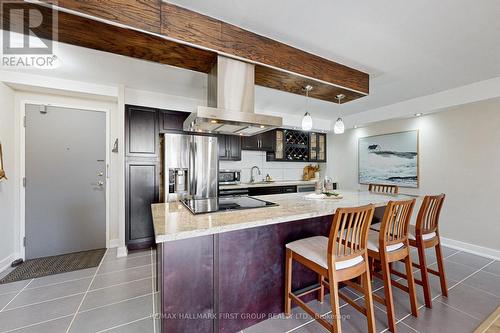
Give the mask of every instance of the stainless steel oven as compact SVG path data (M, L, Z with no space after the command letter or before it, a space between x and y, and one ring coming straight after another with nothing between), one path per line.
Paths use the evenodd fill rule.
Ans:
M218 181L219 185L229 185L240 184L241 180L241 170L231 169L222 169L224 170L219 170L219 172Z

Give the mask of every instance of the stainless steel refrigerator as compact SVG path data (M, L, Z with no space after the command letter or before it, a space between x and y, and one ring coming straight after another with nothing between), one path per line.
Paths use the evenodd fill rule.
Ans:
M164 134L164 152L165 202L178 201L184 199L202 199L217 198L218 186L218 146L216 137L178 134Z

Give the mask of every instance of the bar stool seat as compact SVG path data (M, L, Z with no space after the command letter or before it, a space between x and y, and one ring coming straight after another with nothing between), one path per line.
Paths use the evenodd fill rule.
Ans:
M376 231L370 230L368 236L368 243L367 245L368 249L375 252L379 252L379 233ZM399 243L398 243L386 246L386 250L387 252L391 252L399 249L403 247L405 243L401 242Z
M286 244L286 248L290 249L297 254L327 269L328 269L327 259L328 245L329 237L319 236L312 237L306 238L291 242ZM347 268L352 267L364 261L362 255L346 260L334 263L336 270L341 270Z
M416 240L416 230L415 225L409 225L408 232L408 238L411 240ZM437 236L436 232L430 232L432 233L423 234L422 237L423 241L428 240L433 238Z

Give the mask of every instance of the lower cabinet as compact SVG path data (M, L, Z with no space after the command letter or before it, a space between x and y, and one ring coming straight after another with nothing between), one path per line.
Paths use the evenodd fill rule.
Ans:
M151 204L158 202L159 185L158 184L158 161L136 160L126 162L126 170L125 174L126 182L126 235L127 245L130 249L148 247L154 243L154 233L152 221Z

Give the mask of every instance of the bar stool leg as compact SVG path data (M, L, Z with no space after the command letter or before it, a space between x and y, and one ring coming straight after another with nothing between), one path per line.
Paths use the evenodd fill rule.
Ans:
M368 333L376 333L375 318L373 304L372 290L371 285L371 280L370 276L369 265L366 261L366 271L362 275L362 283L364 287L365 291L365 304L368 327Z
M441 291L443 296L448 297L448 290L446 281L444 264L443 260L442 251L440 243L438 243L435 247L435 249L437 261L439 273L440 282L441 286Z
M426 258L425 254L425 250L424 246L422 242L417 240L417 245L419 260L419 264L421 272L422 287L423 287L425 303L426 307L430 309L432 308L432 302L431 298L429 278L427 268Z
M320 274L318 274L318 281L320 285L320 290L319 288L318 293L317 300L321 303L325 302L324 301L324 296L325 292L324 287L323 281L324 283L324 277Z
M284 312L287 317L291 314L291 300L290 293L292 292L291 288L292 280L292 252L290 249L286 249L285 280L285 295Z
M407 283L408 285L410 302L412 314L413 316L418 317L418 306L417 302L416 289L414 280L412 264L411 255L409 252L408 255L405 260L406 273Z
M339 292L338 283L334 279L333 272L329 272L328 280L330 293L330 302L332 310L332 333L341 333L341 328L340 307Z
M396 330L394 311L394 307L392 291L391 276L390 269L391 265L387 262L385 257L385 253L381 253L380 257L381 257L382 272L383 276L384 288L385 303L387 311L388 324L390 332L395 332Z

